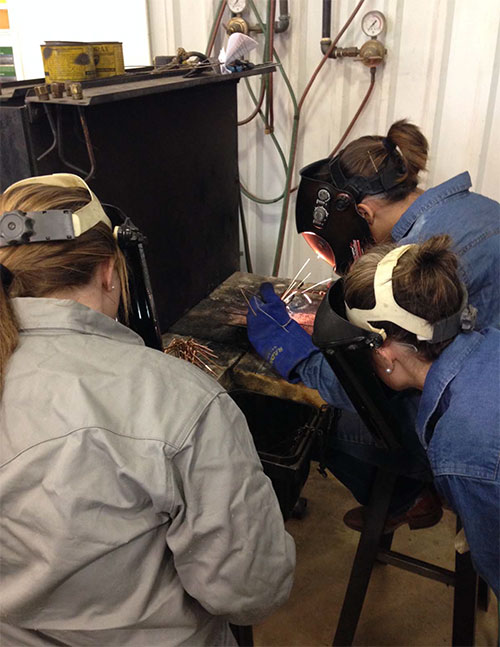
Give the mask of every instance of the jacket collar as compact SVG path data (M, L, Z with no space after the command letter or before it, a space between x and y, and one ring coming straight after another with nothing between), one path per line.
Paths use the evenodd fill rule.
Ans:
M19 322L21 334L35 334L50 331L57 331L61 333L75 332L79 333L97 335L121 341L125 343L145 345L142 338L134 332L105 314L98 312L72 300L66 299L20 297L12 299L12 303Z
M426 378L417 416L417 433L422 444L427 450L426 428L446 389L450 383L462 369L470 354L480 345L484 337L478 332L474 331L466 334L459 334L432 364Z
M470 176L468 172L464 172L456 176L437 186L427 190L417 198L413 204L405 211L392 230L392 238L395 242L399 242L408 232L417 219L421 215L445 199L453 195L470 189L472 185Z

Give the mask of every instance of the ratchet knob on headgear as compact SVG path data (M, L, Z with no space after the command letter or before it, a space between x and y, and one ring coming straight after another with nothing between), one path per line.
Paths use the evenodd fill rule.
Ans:
M26 216L24 212L17 210L16 211L6 212L0 220L0 246L16 244L23 242L28 242L34 232L34 220Z

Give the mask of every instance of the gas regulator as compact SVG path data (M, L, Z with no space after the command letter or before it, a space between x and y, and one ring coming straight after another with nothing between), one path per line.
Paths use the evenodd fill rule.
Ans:
M383 13L377 10L371 10L364 15L361 21L361 27L363 31L370 39L360 47L335 47L329 57L336 58L352 57L369 67L375 67L383 62L387 51L383 43L377 39L386 30L386 19ZM323 38L321 41L321 48L324 55L331 46L331 38Z

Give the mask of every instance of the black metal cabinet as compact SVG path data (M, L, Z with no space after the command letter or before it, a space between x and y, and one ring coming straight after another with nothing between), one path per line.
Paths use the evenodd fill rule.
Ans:
M147 257L161 328L163 332L186 311L201 300L239 267L237 109L236 88L238 79L248 72L233 75L185 78L159 77L141 75L124 83L84 84L83 100L67 98L40 101L30 89L25 96L2 97L0 120L3 141L0 156L0 168L2 189L22 177L58 172L75 172L66 162L81 168L83 177L91 168L88 146L89 141L95 158L94 172L87 182L101 200L121 207L148 237ZM57 145L41 159L37 159L57 140ZM88 128L88 142L84 138L83 122ZM262 66L267 73L273 66ZM257 67L251 74L262 73Z

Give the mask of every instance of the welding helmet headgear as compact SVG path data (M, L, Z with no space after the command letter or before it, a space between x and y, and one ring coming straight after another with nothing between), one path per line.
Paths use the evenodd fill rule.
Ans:
M0 248L13 245L40 242L68 240L74 239L100 222L104 222L112 230L112 224L99 201L83 179L73 174L59 173L56 174L34 177L18 181L9 187L11 189L34 184L42 184L70 188L86 188L91 200L85 205L74 212L68 209L58 209L27 212L16 210L5 212L0 219Z
M302 234L310 246L340 274L345 273L351 263L364 253L365 249L373 243L369 227L358 211L357 206L365 196L385 193L398 184L406 173L406 168L402 157L395 148L388 149L389 154L383 167L370 178L358 175L347 177L343 170L341 162L343 151L333 158L326 158L313 163L300 170L301 180L299 185L296 208L296 219L297 231Z
M62 187L81 187L87 190L90 200L86 205L75 210L67 209L51 209L25 212L20 210L7 211L0 216L0 248L14 245L45 242L74 240L100 222L102 222L111 229L126 260L129 280L130 308L128 315L128 325L144 339L146 345L162 350L161 336L144 251L145 237L133 223L118 207L100 202L85 181L76 175L63 173L32 177L14 183L8 189L33 184L43 184Z
M377 265L374 277L375 306L370 309L350 308L343 300L343 281L334 284L322 303L316 317L313 341L316 345L353 343L379 348L388 337L381 322L389 322L415 335L418 341L424 341L431 344L438 343L451 339L461 332L470 332L474 327L477 311L473 306L468 305L467 289L462 285L463 296L460 307L455 313L436 322L432 323L402 308L394 299L392 276L399 260L413 245L405 245L395 248L383 257Z

